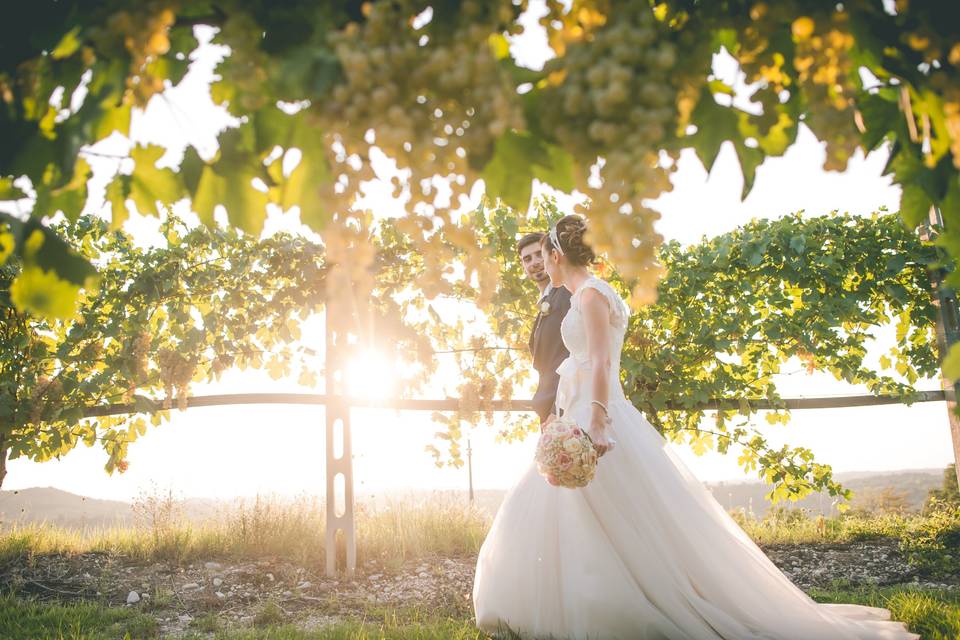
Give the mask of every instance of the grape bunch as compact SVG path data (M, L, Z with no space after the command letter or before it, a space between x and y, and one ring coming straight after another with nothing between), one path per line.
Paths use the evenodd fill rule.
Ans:
M216 42L229 43L231 53L221 61L216 70L222 79L211 84L211 94L216 104L224 104L235 115L255 111L262 108L270 103L270 92L263 90L272 71L277 72L268 55L260 49L259 42L262 36L262 27L249 15L242 12L231 12L217 35Z
M939 34L922 20L915 30L901 34L900 39L911 50L922 57L923 63L927 65L931 87L940 94L943 106L943 117L942 128L932 123L937 119L935 114L926 113L921 116L917 134L925 150L924 159L927 166L931 168L935 167L941 154L946 152L945 146L951 152L954 167L960 170L960 41L955 36L952 40Z
M151 335L145 331L141 331L127 343L124 356L130 373L127 381L126 400L131 400L137 388L146 382L148 375L148 357L151 346Z
M850 55L854 44L854 37L850 31L848 13L837 10L828 16L821 16L816 20L808 16L802 16L793 21L791 29L796 46L794 61L798 84L806 96L807 112L806 123L820 139L827 142L827 156L824 169L843 171L860 142L860 134L856 127L854 98L858 91L857 80L857 66Z
M29 422L35 425L40 424L50 413L52 409L60 404L64 394L63 387L58 378L49 378L45 376L40 376L30 394L29 407Z
M592 219L589 241L595 249L606 254L635 285L632 300L636 305L652 301L660 269L656 262L656 248L661 239L652 227L659 215L643 202L671 189L669 178L674 162L661 162L661 151L666 141L675 135L678 124L677 95L674 72L679 52L668 28L657 20L646 3L631 3L617 7L617 21L599 26L565 48L565 54L549 62L546 69L555 86L544 96L546 103L557 107L543 111L544 129L553 133L561 144L577 158L600 158L599 175L591 177L592 167L580 167L576 187L590 197L589 210L581 211Z
M952 154L954 167L960 170L960 87L955 85L948 88L945 92L944 108L945 126L949 134L951 140L950 145L950 150ZM960 61L960 53L958 53L958 61Z
M375 178L371 153L375 146L410 176L393 179L394 197L405 199L406 215L396 226L413 243L415 252L423 258L426 276L423 286L428 295L445 291L450 283L442 277L448 265L442 261L463 250L468 279L473 265L484 264L485 255L471 232L458 234L460 220L439 217L438 210L454 210L479 177L478 169L492 153L495 141L506 131L525 127L520 99L491 42L491 35L517 29L515 18L524 7L509 0L465 0L456 12L437 11L432 17L421 12L425 4L416 0L364 3L364 20L350 23L328 37L341 65L343 79L310 111L334 151L330 156L334 179L319 195L337 220L325 229L323 242L331 241L328 251L339 251L351 218L362 227L361 215L351 210L362 183ZM341 268L327 283L334 290L355 295L371 286L366 275ZM347 260L364 270L374 256L365 254L359 264L355 250ZM489 277L480 284L492 293ZM444 238L435 232L444 226ZM363 247L350 242L345 246Z
M431 180L439 175L451 192L451 203L456 206L459 196L468 194L477 175L467 158L489 158L496 139L510 128L523 129L524 121L518 96L489 43L490 34L513 27L518 8L509 0L465 0L456 14L421 25L414 20L424 3L402 1L365 3L366 21L350 24L331 36L331 43L342 66L344 79L321 106L325 128L345 150L335 160L342 195L338 210L347 211L360 181L373 178L369 152L374 145L397 162L397 168L410 170L410 209L422 204L427 212L434 212L437 190ZM396 180L395 190L403 186Z
M173 26L176 16L170 2L147 2L131 11L123 10L115 12L107 19L104 27L98 27L93 30L92 38L96 44L96 49L109 59L122 48L130 60L130 69L126 79L126 95L136 106L144 107L153 95L164 90L164 70L153 65L156 60L170 50L169 29ZM85 62L92 63L92 53L88 50L84 50Z
M171 408L175 389L179 410L186 410L190 385L197 367L196 360L186 358L173 348L164 348L159 351L157 358L161 379L164 385L166 396L163 403L163 409Z

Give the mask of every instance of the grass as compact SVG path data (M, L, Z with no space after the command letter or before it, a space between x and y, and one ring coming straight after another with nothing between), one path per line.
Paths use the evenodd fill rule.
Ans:
M242 504L210 521L195 524L175 516L169 506L156 507L156 513L136 526L80 531L45 525L18 525L0 533L0 563L36 555L104 552L138 562L167 562L176 565L215 559L231 560L269 557L286 559L296 563L322 564L325 556L325 511L322 502L305 498L291 501L257 498L252 504ZM904 551L931 568L946 561L951 570L960 558L957 548L960 537L960 510L928 514L865 514L813 519L803 510L775 508L763 519L750 518L741 511L731 513L748 535L759 544L809 544L842 543L879 538L898 539ZM474 557L490 525L490 516L446 496L427 503L395 502L375 511L362 504L357 506L358 561L361 566L372 560L383 570L398 570L405 562L426 557Z
M323 563L325 556L325 510L321 501L305 499L286 501L258 497L252 504L241 504L217 518L203 523L190 523L176 516L150 518L138 525L124 528L77 530L38 524L16 525L0 533L0 564L34 555L105 552L139 562L167 562L180 565L200 560L277 557L300 563ZM422 506L396 502L376 511L357 505L357 533L358 561L362 564L373 559L388 569L397 569L406 561L428 556L463 557L477 554L489 526L489 518L479 511L446 498ZM165 508L157 510L162 514L171 512Z
M960 637L960 595L957 591L937 590L922 590L913 588L891 587L867 587L852 589L837 588L833 589L811 589L809 593L818 602L861 604L882 607L890 609L892 618L906 623L911 631L920 634L922 640L955 640Z
M908 531L912 523L926 520L929 516L916 514L881 514L840 516L827 518L821 517L811 517L804 510L775 507L762 519L752 518L737 510L731 514L748 535L759 544L806 544L843 543L882 538L899 538Z
M96 603L82 602L65 604L45 603L17 598L11 592L0 596L0 638L43 640L114 640L121 638L139 639L158 637L160 624L151 616L131 609L106 607Z
M328 639L361 640L377 638L459 640L488 638L474 627L472 620L417 610L370 611L358 620L339 623L313 631L298 629L273 613L259 617L256 625L250 629L234 630L224 629L222 623L213 616L205 616L194 620L183 637L192 640L207 640L211 637L226 640L300 640ZM127 608L113 608L86 602L64 604L18 599L11 594L0 595L0 638L40 640L139 640L159 637L159 625L153 617Z
M198 618L184 636L185 640L280 640L362 640L385 639L408 640L481 640L489 637L475 628L472 619L440 612L409 609L405 610L372 610L355 620L345 621L311 631L302 630L275 616L247 629L226 629L216 620ZM158 625L151 617L127 608L109 608L87 603L67 605L18 600L7 594L0 597L0 638L29 638L39 640L111 640L119 638L146 639L158 637ZM875 587L852 589L839 586L835 589L810 591L818 602L855 603L889 608L894 619L903 621L924 640L946 640L960 637L960 594L939 590L922 591L910 588Z

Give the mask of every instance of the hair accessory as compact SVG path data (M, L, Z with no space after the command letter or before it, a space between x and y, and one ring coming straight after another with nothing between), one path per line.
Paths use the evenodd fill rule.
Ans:
M560 255L565 255L562 248L558 237L556 225L549 229L549 235L551 242L552 246L558 251Z

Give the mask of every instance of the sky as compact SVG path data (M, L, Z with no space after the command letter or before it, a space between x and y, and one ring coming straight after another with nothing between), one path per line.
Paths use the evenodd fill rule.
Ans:
M61 460L38 464L21 459L10 461L4 490L46 485L93 497L129 500L142 493L171 489L180 496L227 497L261 494L322 494L324 487L324 416L322 407L247 405L173 411L171 421L153 429L129 447L130 470L109 477L103 470L107 455L98 447L80 446ZM662 216L657 228L663 236L687 244L728 231L754 218L776 218L801 209L811 216L837 211L864 216L883 208L897 211L900 194L889 178L880 175L886 160L886 150L855 156L844 173L823 172L824 146L803 128L796 143L782 158L771 158L758 168L754 189L741 203L742 179L735 154L727 142L709 175L690 150L683 152L673 179L674 189L653 203ZM941 468L952 462L952 450L945 404L927 403L910 407L900 406L794 411L789 425L770 426L760 417L753 423L775 447L786 444L810 447L820 462L832 464L835 472ZM355 410L352 414L355 482L358 494L431 489L467 489L467 469L436 468L424 449L437 429L426 412ZM230 119L212 103L206 88L219 53L216 47L204 46L185 80L133 120L132 137L139 142L162 143L172 149L161 163L177 164L184 145L193 143L206 158L216 151L216 134ZM495 442L495 430L482 426L470 431L474 486L480 489L508 489L531 463L535 440L507 445ZM866 392L822 374L807 375L798 363L789 363L778 382L784 397L838 395ZM670 445L689 469L703 481L750 481L736 463L736 454L695 456L687 447ZM193 394L305 390L291 381L274 381L261 372L233 372L214 384L194 386ZM520 62L536 69L550 52L535 20L542 4L531 2L526 34L514 39L511 49ZM116 169L115 161L91 159L95 171L87 213L97 214L103 187ZM389 201L388 184L372 183L361 205L379 211L396 211L401 204ZM271 212L264 232L301 229L295 212ZM133 215L125 227L148 245L158 221ZM123 154L130 143L115 136L97 147L98 152ZM715 74L736 82L736 69L729 59L716 60ZM556 194L562 207L571 207L576 196ZM384 161L377 172L388 181L392 168ZM535 185L535 193L554 193L545 185ZM319 323L309 331L322 333ZM472 194L478 199L482 184ZM923 387L937 388L935 380Z

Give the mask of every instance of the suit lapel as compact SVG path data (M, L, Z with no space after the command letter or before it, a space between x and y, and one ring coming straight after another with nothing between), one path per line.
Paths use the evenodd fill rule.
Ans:
M538 303L538 312L533 329L531 337L531 352L535 359L535 357L540 338L540 330L544 317L544 315L540 309L542 302L546 302L550 303L556 292L556 289L551 289L551 291L544 297L542 301Z
M539 341L539 330L543 316L542 312L538 312L531 334L530 345L531 353L535 358L538 343Z

